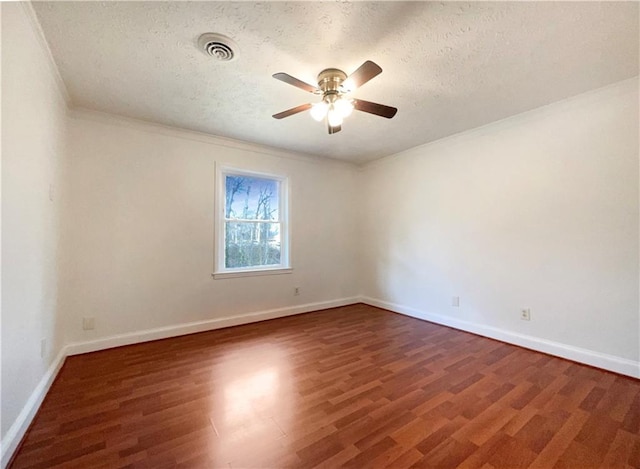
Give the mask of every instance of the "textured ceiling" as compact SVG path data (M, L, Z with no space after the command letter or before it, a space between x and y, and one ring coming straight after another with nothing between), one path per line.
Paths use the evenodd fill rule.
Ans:
M639 6L638 2L506 2L502 3L416 2L53 2L35 2L34 7L72 101L72 105L300 152L356 162L365 162L637 75ZM398 107L398 115L390 120L355 111L338 134L328 135L324 126L303 113L278 121L270 115L318 98L274 79L270 75L283 71L313 84L319 71L330 66L353 72L364 60L371 60L383 67L383 73L356 91L354 97ZM226 63L217 62L195 48L199 34L211 31L231 36L239 45L239 59Z

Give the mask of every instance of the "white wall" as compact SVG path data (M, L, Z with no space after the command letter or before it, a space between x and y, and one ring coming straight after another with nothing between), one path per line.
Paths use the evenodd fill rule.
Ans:
M59 256L59 228L61 216L61 193L64 171L66 104L54 78L46 52L42 47L26 6L16 3L2 3L2 251L1 376L1 431L4 456L7 443L25 422L26 415L18 416L62 348L63 336L58 305L57 261ZM41 338L46 340L45 356L41 358ZM53 202L49 198L49 184L54 186Z
M639 163L638 80L633 79L387 158L367 166L364 173L366 205L364 227L363 292L373 303L452 325L495 335L501 338L543 348L549 342L622 359L621 363L632 366L639 361ZM519 319L520 308L531 308L531 322ZM452 308L452 296L460 296L460 308Z
M357 191L358 173L355 167L334 161L305 158L182 131L82 111L73 113L69 123L70 189L70 215L65 236L73 253L71 264L66 267L64 308L68 319L66 326L68 343L81 342L139 331L312 303L357 297L356 207L352 200ZM215 163L290 176L293 274L213 280L214 206ZM82 316L95 316L96 330L82 331ZM292 296L295 285L301 288L300 296Z

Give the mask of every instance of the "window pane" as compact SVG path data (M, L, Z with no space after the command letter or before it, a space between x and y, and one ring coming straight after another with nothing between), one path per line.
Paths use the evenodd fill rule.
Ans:
M279 220L279 215L278 211L279 203L279 181L271 179L262 178L240 175L226 175L225 180L226 197L225 200L225 214L226 218L231 218L251 220Z
M238 268L256 266L280 265L281 256L280 223L227 222L225 228L225 268Z

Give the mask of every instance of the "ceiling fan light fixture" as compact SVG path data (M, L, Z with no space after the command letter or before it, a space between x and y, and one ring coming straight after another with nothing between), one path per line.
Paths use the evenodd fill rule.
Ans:
M329 126L333 127L337 127L342 125L343 121L343 117L341 113L334 104L331 104L327 113L327 119Z
M352 112L354 108L353 102L349 99L342 97L334 102L334 106L337 112L344 118L348 117Z
M323 120L326 116L328 111L328 104L323 101L314 104L310 110L311 117L315 120L319 122Z

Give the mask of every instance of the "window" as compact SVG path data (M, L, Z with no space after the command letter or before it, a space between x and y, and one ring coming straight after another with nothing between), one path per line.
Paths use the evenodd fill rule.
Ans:
M225 168L218 170L218 185L216 260L215 278L223 278L237 276L282 273L290 272L287 216L288 212L288 185L285 177Z

